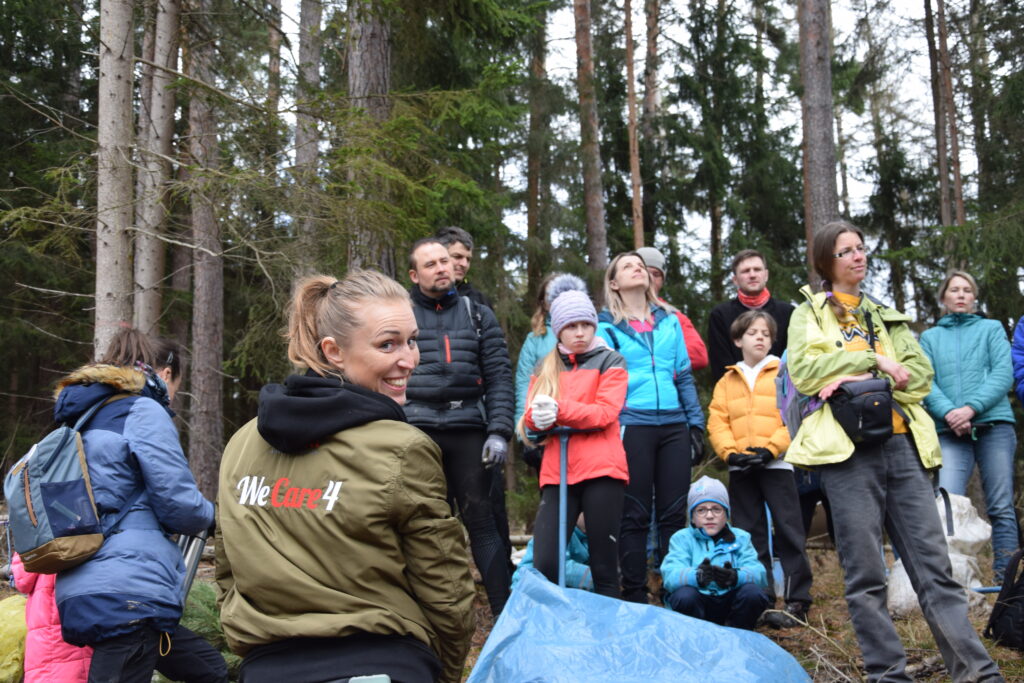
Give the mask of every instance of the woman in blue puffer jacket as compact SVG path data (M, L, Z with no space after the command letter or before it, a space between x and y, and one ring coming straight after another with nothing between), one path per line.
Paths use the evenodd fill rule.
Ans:
M627 361L628 385L626 401L619 418L629 471L619 543L623 598L629 601L647 603L647 560L646 543L651 523L651 505L654 501L660 559L666 557L673 534L686 525L691 465L703 456L704 420L691 371L689 356L679 321L655 296L646 264L636 252L626 252L615 257L606 270L604 282L606 309L600 314L598 334Z
M551 273L540 283L535 310L531 317L531 331L527 336L520 350L517 363L515 379L515 419L514 424L518 424L526 408L526 400L531 377L538 362L554 348L557 342L556 337L550 326L550 304L561 290L557 292L549 291L551 283L563 274ZM539 472L540 464L544 448L524 446L522 460Z
M1015 420L1007 395L1013 384L1013 371L1009 341L1001 323L975 314L977 286L973 277L964 271L953 271L939 288L939 299L947 312L936 325L922 334L920 342L935 371L931 392L924 400L924 405L935 421L942 450L943 465L938 474L938 484L952 493L965 496L968 482L976 463L979 469L989 518L992 524L993 564L997 581L1001 580L1009 558L1018 547L1018 528L1013 503L1013 462L1016 445Z
M90 645L94 649L88 681L149 682L162 644L167 649L166 635L174 631L182 613L184 570L181 552L167 534L195 534L211 526L214 516L214 506L200 494L182 451L169 409L166 386L153 370L154 357L148 340L138 330L124 330L115 336L102 362L77 369L57 384L55 414L56 422L73 424L93 404L109 399L83 428L82 435L96 506L108 536L97 554L82 564L57 574L56 597L64 640L75 645ZM119 523L112 523L125 504L131 507Z

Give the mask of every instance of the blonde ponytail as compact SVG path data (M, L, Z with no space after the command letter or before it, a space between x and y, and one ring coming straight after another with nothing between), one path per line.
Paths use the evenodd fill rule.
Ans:
M566 368L557 346L542 359L527 396L526 403L527 407L537 395L547 395L557 400L559 396L559 376ZM525 443L529 445L535 444L528 438L524 412L517 425L517 432Z

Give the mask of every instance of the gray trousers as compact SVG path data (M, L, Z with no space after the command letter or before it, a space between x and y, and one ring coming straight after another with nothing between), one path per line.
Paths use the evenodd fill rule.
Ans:
M821 467L821 486L831 502L838 554L845 573L845 597L870 681L912 681L905 672L906 654L886 607L886 568L880 551L884 529L902 559L924 615L953 681L998 681L1003 679L968 619L964 588L954 581L931 484L909 435L899 434L880 445L858 448L847 461Z

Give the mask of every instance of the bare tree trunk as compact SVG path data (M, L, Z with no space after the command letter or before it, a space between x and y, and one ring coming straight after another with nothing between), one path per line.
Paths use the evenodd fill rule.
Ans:
M319 185L317 166L319 139L317 120L311 110L313 100L320 88L320 66L322 46L321 24L322 14L322 0L302 0L300 7L298 81L296 98L295 173L299 196L305 198L311 198L317 195L316 189ZM303 215L297 221L301 255L310 260L297 264L298 272L312 273L316 266L314 255L318 252L315 248L317 232L317 207L314 201L304 200L297 203Z
M148 334L157 333L162 309L162 289L165 272L165 244L161 236L165 232L168 213L165 193L171 170L170 166L176 109L173 72L177 70L177 61L179 26L179 11L178 0L158 0L155 27L155 47L152 62L158 66L152 73L150 98L148 106L150 126L145 138L142 160L141 193L138 199L138 220L135 256L135 321L138 328Z
M64 125L71 129L77 129L80 123L78 119L81 115L82 77L82 48L81 41L84 6L84 0L69 0L67 14L70 24L64 61L65 84L62 92L63 108L65 115Z
M969 50L969 64L971 80L969 101L972 121L974 145L977 159L978 197L979 210L983 213L994 209L993 194L997 189L991 168L992 156L991 152L992 144L988 130L991 113L991 72L986 31L987 24L988 4L985 0L971 0L969 10L969 34L966 42Z
M132 218L132 199L133 191L131 153L132 136L133 33L132 29L133 9L131 0L102 0L100 7L100 56L97 169L97 224L94 351L97 358L102 356L112 338L121 326L130 324L132 313L132 277L129 229Z
M190 443L191 465L200 489L207 498L216 498L219 463L223 445L223 383L222 374L223 342L223 263L220 228L215 213L211 172L219 167L214 111L205 90L198 88L193 91L189 107L190 152L198 179L194 179L191 197L191 214L194 240L193 261L194 284L193 299L191 385L192 390ZM210 27L211 0L190 0L191 17L190 76L203 83L213 84L212 60L214 49Z
M596 282L607 266L607 244L601 171L600 137L596 97L591 29L590 0L573 0L577 54L577 65L581 134L581 152L583 171L585 216L588 246L588 264Z
M953 197L956 225L964 225L966 221L959 153L958 129L952 79L952 67L947 44L947 31L944 0L936 0L936 12L938 25L940 77L941 90L945 101L944 107L947 121L950 146L950 164L953 176Z
M813 279L813 267L810 261L811 246L815 232L828 222L837 218L836 153L833 135L833 117L832 84L830 60L831 52L831 24L829 0L798 0L798 16L800 40L799 62L803 94L802 99L804 208L809 268Z
M644 75L644 89L640 127L642 152L641 156L646 172L642 174L643 189L642 206L642 214L645 236L653 242L656 225L655 209L656 179L655 165L658 157L658 135L655 124L658 111L658 86L657 73L659 64L658 43L660 31L660 0L645 0L646 41Z
M267 108L268 112L276 113L278 108L281 95L281 57L280 52L283 39L283 33L281 29L281 0L268 0L269 13L268 34L268 75Z
M626 63L627 80L628 128L630 169L632 194L631 200L634 240L634 248L641 248L644 244L641 181L637 125L637 99L634 66L634 43L632 29L632 13L631 0L625 0Z
M527 143L527 189L526 198L527 220L527 301L534 301L550 263L550 231L546 229L541 217L543 172L543 166L547 151L547 134L549 119L545 84L547 79L545 66L547 33L546 24L548 17L546 9L541 9L537 29L531 39L531 52L529 92L529 129Z
M837 140L837 153L840 176L840 202L842 206L842 214L845 218L850 216L850 203L848 179L848 168L846 160L846 153L847 139L844 134L842 112L838 107L835 111L835 120Z
M389 94L391 85L391 27L382 15L383 6L380 0L349 0L349 29L348 78L349 92L354 107L363 109L374 123L379 124L389 118L391 105ZM393 277L397 274L390 230L386 226L372 225L357 219L354 223L354 232L349 242L349 265L355 267L373 266ZM378 184L371 192L384 193L385 189Z
M952 225L953 221L950 200L948 157L948 146L946 141L945 110L945 100L942 95L943 88L939 68L939 58L935 36L934 19L930 0L925 0L925 25L929 56L933 106L935 122L936 155L939 181L939 219L942 225Z

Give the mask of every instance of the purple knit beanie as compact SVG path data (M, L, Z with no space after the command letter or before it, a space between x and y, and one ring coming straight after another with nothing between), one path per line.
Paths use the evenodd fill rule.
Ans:
M564 328L573 322L587 322L597 327L598 320L595 308L588 295L582 291L572 289L560 293L550 305L551 326L557 338Z

